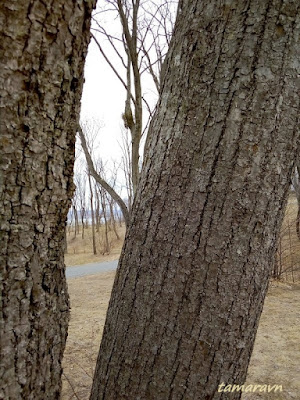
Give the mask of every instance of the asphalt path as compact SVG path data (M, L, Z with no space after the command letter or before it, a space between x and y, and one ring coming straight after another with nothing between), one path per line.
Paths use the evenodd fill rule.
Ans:
M75 266L71 266L66 268L66 275L67 279L89 275L116 270L118 264L118 260L113 260L115 261L109 261L98 263L92 263L81 265Z

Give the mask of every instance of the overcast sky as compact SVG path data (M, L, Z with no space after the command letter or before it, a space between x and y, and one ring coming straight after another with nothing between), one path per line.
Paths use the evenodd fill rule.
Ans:
M103 128L101 128L99 138L99 151L102 158L109 159L111 158L116 159L120 157L121 153L117 140L120 140L120 134L122 121L121 116L124 108L125 96L125 90L116 78L114 74L101 55L94 41L92 39L88 49L84 73L85 79L81 103L81 120L90 119L94 118L103 122Z
M111 166L110 160L115 160L120 162L122 156L122 152L118 142L122 142L121 133L124 128L122 117L124 111L126 92L123 86L102 56L94 40L91 39L86 60L84 72L85 80L82 96L81 105L81 121L92 120L98 121L98 125L102 126L97 137L96 149L95 154L99 156ZM118 14L112 11L99 14L101 21L111 35L120 37L122 30ZM107 56L124 80L126 82L126 72L116 54L107 45L107 38L91 29L105 50ZM157 99L157 93L152 79L149 74L145 73L142 78L142 83L143 95L147 100L151 107L154 107ZM148 118L147 112L145 112L143 117L145 125ZM97 27L96 23L92 21L92 28ZM95 13L102 9L99 4ZM80 159L85 160L82 153ZM78 167L79 162L75 163Z

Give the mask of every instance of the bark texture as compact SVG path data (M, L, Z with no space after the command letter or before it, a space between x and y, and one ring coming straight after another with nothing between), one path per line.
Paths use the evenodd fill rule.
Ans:
M0 251L1 261L0 378L0 399L58 399L60 395L62 367L61 362L66 340L69 315L69 305L65 275L64 250L65 220L73 192L73 168L75 135L78 122L83 76L83 65L89 39L90 16L94 2L90 0L52 0L47 2L36 0L2 0L0 6L0 61L0 88L1 98L0 139L1 151L0 174L1 178L0 199L1 239Z
M298 0L262 0L239 1L184 0L179 3L178 16L170 49L164 65L162 90L156 114L151 126L141 178L133 208L133 213L115 280L96 369L91 399L180 400L239 399L240 393L218 393L218 384L240 384L244 382L272 266L278 233L281 224L299 141L299 42L300 24Z

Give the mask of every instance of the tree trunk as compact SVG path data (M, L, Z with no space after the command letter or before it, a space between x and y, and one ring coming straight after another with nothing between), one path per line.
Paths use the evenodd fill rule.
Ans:
M103 214L104 222L104 241L102 253L104 255L105 253L109 254L110 250L110 247L108 237L108 226L107 213L107 209L106 198L104 189L100 186L97 188L99 189L101 205Z
M277 239L283 216L299 141L299 95L296 80L299 75L299 1L293 0L288 2L251 0L246 2L235 0L230 2L187 0L179 2L178 16L170 49L163 68L162 90L156 114L152 122L139 186L133 208L132 218L127 234L114 285L95 373L91 399L149 399L153 400L182 399L239 399L241 392L229 394L219 391L219 384L242 384L245 380L248 365L273 263Z
M300 199L297 198L298 207L296 219L296 231L298 239L300 240Z
M113 200L112 198L108 200L109 204L110 212L110 219L114 233L115 233L117 240L120 240L120 237L117 230L115 218L114 213Z
M97 253L96 245L95 232L95 219L94 214L93 197L93 193L91 181L91 176L89 171L88 173L88 177L90 192L90 205L91 209L92 235L93 254L96 255Z
M297 201L297 205L298 211L297 209L296 224L296 231L298 239L300 240L300 167L299 156L296 163L296 167L292 177L292 184L294 188L296 196Z
M83 80L83 65L89 39L90 15L94 1L81 1L59 0L46 2L25 0L19 1L2 0L0 5L1 37L0 72L1 115L0 119L1 149L0 175L1 179L0 197L1 237L0 253L1 259L1 278L0 282L1 298L0 339L0 399L58 399L60 394L62 369L61 364L67 333L69 314L69 303L65 276L64 249L65 223L73 192L73 168L76 126L78 121Z
M73 204L74 221L75 227L74 236L76 237L77 232L79 235L79 227L78 214L77 209L75 204Z
M67 221L65 226L64 241L64 248L65 246L64 254L68 254L68 249L67 234Z
M81 210L81 217L82 233L82 239L84 239L84 235L85 223L85 207L82 207Z
M121 0L117 0L117 5L124 34L124 46L126 42L128 54L127 77L127 99L125 105L125 111L124 116L131 133L131 144L132 164L131 168L132 172L132 181L133 191L134 195L136 192L140 174L139 169L139 151L143 125L142 120L143 115L141 81L141 73L139 67L139 61L137 43L138 32L137 31L137 24L140 4L139 0L132 3L132 27L131 32L129 26L129 19L125 12L126 8ZM130 102L131 96L131 81L130 72L132 66L134 86L134 119L132 114Z
M82 147L84 151L87 163L90 173L98 184L105 190L106 190L109 195L117 202L121 209L123 214L126 225L128 225L129 224L130 216L127 209L126 205L119 195L116 192L113 187L112 187L98 174L96 170L90 154L89 153L85 137L81 127L78 124L78 131L81 142Z
M101 223L100 209L100 205L99 194L97 189L97 185L95 183L94 187L94 191L96 198L96 210L95 214L96 224L96 231L98 234L100 229Z

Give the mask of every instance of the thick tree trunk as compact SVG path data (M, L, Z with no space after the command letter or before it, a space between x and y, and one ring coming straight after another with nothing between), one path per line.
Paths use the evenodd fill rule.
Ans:
M95 375L91 399L149 399L153 400L238 399L240 392L230 394L218 391L219 384L240 384L244 382L272 266L299 140L299 47L299 1L237 1L186 0L180 1L177 21L171 47L164 66L162 91L155 118L152 122L141 178L111 298Z
M83 79L83 65L89 39L90 15L94 1L51 0L47 2L24 0L20 1L2 0L0 6L1 65L0 70L1 115L0 119L1 137L1 183L0 196L1 242L0 248L1 271L0 370L0 399L59 399L62 371L61 364L67 333L69 314L69 304L65 277L64 248L65 222L73 191L73 170L75 137Z

